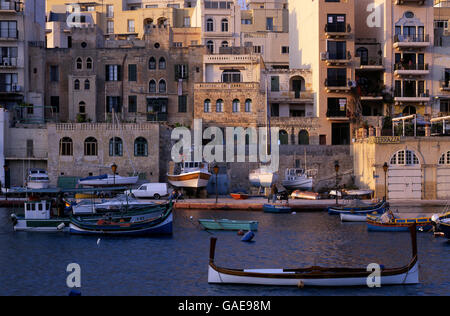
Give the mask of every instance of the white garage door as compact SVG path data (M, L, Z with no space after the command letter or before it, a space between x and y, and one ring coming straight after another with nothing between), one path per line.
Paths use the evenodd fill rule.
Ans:
M420 168L403 167L389 168L388 177L388 193L389 199L421 199L422 195L422 173Z
M450 197L450 167L444 168L445 167L439 168L438 166L437 173L437 198L440 199L449 199Z

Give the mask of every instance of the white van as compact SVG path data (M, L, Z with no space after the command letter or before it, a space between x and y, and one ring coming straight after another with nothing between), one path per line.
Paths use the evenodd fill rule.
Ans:
M149 198L160 199L160 198L169 194L168 190L168 186L167 183L146 183L135 189L125 191L125 194L128 194L133 196L137 198Z

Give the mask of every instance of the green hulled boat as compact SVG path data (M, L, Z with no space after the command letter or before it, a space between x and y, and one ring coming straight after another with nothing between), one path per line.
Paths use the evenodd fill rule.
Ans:
M198 219L199 223L207 230L234 230L253 231L257 231L258 227L258 222L256 221L239 220L219 219Z

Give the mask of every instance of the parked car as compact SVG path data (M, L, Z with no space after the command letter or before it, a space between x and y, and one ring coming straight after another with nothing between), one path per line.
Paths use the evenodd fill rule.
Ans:
M135 189L133 189L125 191L125 195L126 194L133 196L137 198L150 198L159 199L164 196L167 196L169 193L169 191L167 183L146 183Z

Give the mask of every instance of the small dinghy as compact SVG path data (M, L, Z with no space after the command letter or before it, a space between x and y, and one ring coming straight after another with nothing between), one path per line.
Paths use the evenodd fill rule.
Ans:
M258 227L258 222L256 221L239 220L219 219L198 219L199 223L207 230L235 230L240 231L238 230L251 231L257 231Z
M264 204L263 207L263 211L266 213L291 213L292 211L291 207L290 207L286 205L267 204Z
M230 193L230 195L233 199L238 200L244 200L249 198L248 193L242 191L238 192Z
M341 213L340 216L341 221L344 222L366 222L366 218L367 218L366 214L353 214Z
M332 215L338 215L342 213L351 214L367 214L375 212L380 214L384 213L385 210L388 206L388 204L384 199L379 202L374 204L367 204L356 199L352 204L347 206L339 207L332 206L328 207L328 213Z
M208 283L243 284L248 284L278 286L295 286L299 287L308 286L368 286L367 280L371 277L373 271L367 268L366 263L360 268L336 267L338 268L314 266L304 268L286 269L235 269L219 267L214 263L216 241L217 237L212 237L210 241L210 248L208 278ZM381 267L379 280L381 286L401 284L415 284L419 283L419 268L417 252L416 228L414 223L410 228L412 251L412 258L409 263L402 267L390 268Z

